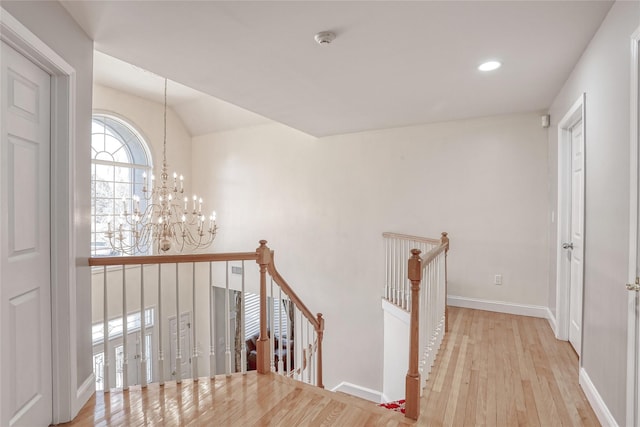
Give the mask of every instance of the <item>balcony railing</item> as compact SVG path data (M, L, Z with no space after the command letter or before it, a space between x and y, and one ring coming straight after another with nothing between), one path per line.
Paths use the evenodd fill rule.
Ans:
M322 345L324 326L322 314L315 315L311 312L278 271L274 263L274 253L263 240L255 251L231 253L89 258L89 264L95 268L102 267L93 277L102 278L101 304L94 304L94 311L102 311L102 338L99 344L103 352L101 371L95 373L102 378L105 393L116 385L114 378L125 379L117 382L125 389L134 382L146 387L148 380L164 384L165 380L174 380L179 383L186 377L194 378L239 372L255 369L260 373L274 372L322 387ZM130 340L129 321L117 322L122 340L118 341L120 358L115 354L113 340L113 319L130 319L132 311L140 314L141 320L136 325L136 334L145 339ZM256 293L259 297L259 310L247 310L247 301ZM143 374L132 380L129 364L135 364L135 371L141 373L154 372L149 378ZM248 336L250 326L260 330L254 337ZM224 368L218 364L220 350L224 353ZM251 314L259 318L258 325L249 323ZM151 324L155 340L146 339ZM245 268L253 262L257 264L256 269ZM93 283L95 293L99 283ZM144 319L154 315L153 321Z

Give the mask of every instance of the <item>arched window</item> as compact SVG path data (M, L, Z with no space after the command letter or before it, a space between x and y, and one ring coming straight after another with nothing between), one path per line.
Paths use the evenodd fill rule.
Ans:
M151 176L152 163L150 154L147 145L141 136L131 125L116 117L104 114L94 114L92 118L92 127L91 202L91 256L112 256L121 254L111 249L106 233L109 227L117 226L118 216L123 213L125 203L128 212L132 212L131 202L134 195L139 195L141 205L145 199L142 195L143 175ZM147 206L140 206L143 210ZM131 236L124 237L130 240Z

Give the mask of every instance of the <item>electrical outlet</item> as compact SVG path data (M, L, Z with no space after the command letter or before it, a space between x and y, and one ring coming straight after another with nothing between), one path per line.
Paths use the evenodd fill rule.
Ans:
M242 267L234 266L232 266L231 269L231 273L234 274L242 274Z
M495 282L494 280L495 285L502 285L502 275L500 274L496 274L495 277Z

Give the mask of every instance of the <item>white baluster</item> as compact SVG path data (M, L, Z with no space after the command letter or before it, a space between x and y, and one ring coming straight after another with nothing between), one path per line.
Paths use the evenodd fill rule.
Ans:
M395 266L394 271L395 269L394 282L394 296L393 303L399 306L400 296L400 285L402 282L401 275L402 277L401 262L399 265L399 259L401 256L399 249L399 243L397 239L394 239L394 262Z
M395 303L395 298L396 288L395 284L396 278L396 261L395 242L395 238L390 240L391 264L391 280L390 284L391 288L390 290L391 294L390 297L390 302Z
M176 352L175 371L176 383L179 384L182 382L182 374L181 367L182 359L181 342L180 338L181 334L180 328L181 318L180 314L179 291L179 265L180 264L176 263L176 283L175 287L176 299Z
M103 346L104 354L103 377L103 390L106 394L110 391L109 370L109 364L110 357L109 348L109 339L108 316L108 305L107 266L104 266L103 271L103 315L104 319L103 324Z
M307 338L307 346L308 350L307 355L307 364L306 368L307 376L307 383L311 384L311 364L312 350L312 346L310 338L310 324L308 320L309 319L305 319L307 330L306 336Z
M229 288L229 263L230 262L226 261L225 266L225 372L226 376L231 376L231 358L230 335L230 306L229 295L230 297Z
M313 385L317 385L316 369L316 365L315 363L317 355L317 345L316 347L317 339L317 335L315 331L315 328L313 328L312 335L312 343L313 349L312 347L311 367L310 365L311 371L311 379L310 383Z
M157 317L158 321L156 322L158 330L158 374L160 387L164 385L164 359L163 338L163 334L162 299L162 292L161 285L162 279L161 264L158 264L158 284L157 288L158 298L158 315Z
M278 363L277 370L280 375L284 374L283 348L283 344L282 342L283 338L282 327L282 310L283 306L282 301L282 290L283 289L279 288L279 296L278 303L280 308L279 312L278 321L278 327L279 341L278 339L279 347L278 351L279 355L279 359Z
M198 355L196 327L196 272L195 261L192 265L192 320L191 324L192 340L192 377L194 382L198 382Z
M291 299L287 296L288 301L286 314L287 334L287 350L286 373L287 377L291 371L292 367L292 356L294 356L295 350L295 344L294 337L291 333L292 329L292 320L289 313L294 313ZM291 348L292 343L294 344L294 348Z
M246 304L245 281L245 263L243 259L241 267L242 269L242 284L241 282L242 289L241 293L242 297L241 302L241 342L241 372L246 375L247 369L247 353L245 336L246 318Z
M140 371L141 385L143 388L147 386L147 363L146 340L146 318L144 298L144 265L141 265L140 288L140 302L141 332L141 348L140 367Z
M300 354L297 360L297 376L299 381L303 381L303 373L304 365L303 361L305 360L304 342L303 335L304 326L303 321L303 314L301 310L299 310L299 315L300 313L298 325L296 328L298 331L299 337L299 341L300 345L299 346Z
M210 340L210 352L209 356L210 372L210 377L214 378L216 374L216 367L215 344L215 294L213 284L213 263L209 261L209 312L210 332L209 336Z
M404 250L403 262L402 264L404 267L403 275L404 291L403 307L407 310L411 307L410 303L411 293L411 287L410 282L408 279L408 266L407 262L410 256L410 241L405 241L403 246Z
M122 309L123 346L123 390L128 390L129 386L128 371L128 327L127 304L127 299L126 297L127 293L126 284L125 267L123 264L122 269L122 294L123 296Z
M273 279L274 278L270 277L270 288L269 293L271 301L271 308L268 312L269 338L269 351L271 355L270 362L270 368L271 372L275 372L275 343L274 323L275 303L273 288Z
M390 284L391 262L390 246L390 242L389 238L385 238L385 298L390 301L391 288Z

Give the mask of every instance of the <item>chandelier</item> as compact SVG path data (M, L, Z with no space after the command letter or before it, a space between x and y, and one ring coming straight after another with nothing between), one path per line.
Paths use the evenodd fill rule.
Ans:
M170 181L166 156L167 136L166 128L167 120L167 78L164 80L164 126L163 159L159 183L152 174L148 183L146 172L143 175L142 195L134 195L129 199L123 198L121 211L114 214L114 226L109 222L106 235L113 250L122 254L133 255L147 254L152 247L155 253L166 253L172 249L176 251L205 249L210 246L215 238L217 230L215 210L208 218L203 214L203 199L194 195L190 201L184 194L184 177L174 172Z

